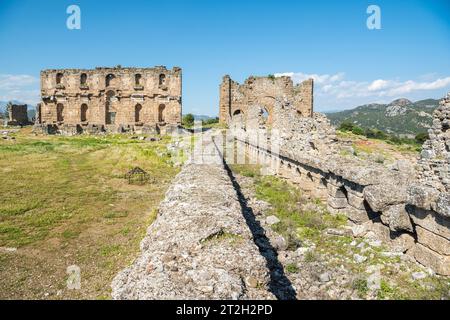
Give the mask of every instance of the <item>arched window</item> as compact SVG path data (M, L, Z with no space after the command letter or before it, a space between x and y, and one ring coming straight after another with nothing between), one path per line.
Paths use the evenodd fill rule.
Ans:
M264 122L265 123L266 123L269 117L269 113L268 113L267 109L263 108L261 110L261 116Z
M159 85L165 85L166 81L166 77L165 74L160 74L159 77Z
M63 122L64 120L64 105L60 103L58 103L57 106L57 121L59 122Z
M80 77L80 83L81 85L85 85L87 81L87 75L86 73L82 73Z
M112 90L110 90L106 92L106 102L105 106L106 124L115 124L115 120L116 114L115 110L112 105L111 100L113 100L115 97L115 92Z
M108 87L112 85L113 83L114 78L115 80L115 76L112 74L108 74L106 77L105 81L106 85L106 87Z
M56 84L60 84L62 83L63 75L62 73L57 73L56 76Z
M140 117L141 119L140 115L142 108L143 107L139 104L138 103L135 107L135 122L140 122Z
M81 122L86 122L87 120L87 116L88 108L87 104L82 104L81 107Z
M160 104L158 110L158 121L162 123L163 122L165 122L165 106L164 104Z
M141 84L142 75L140 74L136 74L135 77L135 84L136 86L140 86Z

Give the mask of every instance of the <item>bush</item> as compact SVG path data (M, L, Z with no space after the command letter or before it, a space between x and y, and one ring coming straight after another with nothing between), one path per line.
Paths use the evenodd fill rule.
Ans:
M358 126L353 126L352 130L351 131L353 134L358 135L364 135L364 129Z
M189 113L184 116L183 115L182 122L183 126L188 127L192 127L194 124L194 117L193 115Z
M345 121L341 123L338 129L338 130L343 131L352 131L352 130L354 126L354 124L348 121Z
M429 137L428 133L422 132L423 133L418 133L415 137L415 141L420 144L423 144L427 139L428 141Z
M385 140L388 138L388 135L384 132L380 130L376 129L370 129L370 128L365 130L365 136L368 138L372 138L376 139Z
M214 124L219 123L219 118L217 117L214 118L206 120L203 120L202 123L203 126L207 125L211 125Z

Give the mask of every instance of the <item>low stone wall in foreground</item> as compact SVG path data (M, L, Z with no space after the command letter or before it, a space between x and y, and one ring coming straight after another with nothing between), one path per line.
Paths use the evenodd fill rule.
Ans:
M112 284L112 295L114 299L273 299L275 297L268 291L269 275L265 260L254 243L251 231L247 225L235 190L219 155L214 153L214 146L210 142L210 153L206 159L208 163L198 164L192 162L186 163L167 192L165 199L160 205L157 219L148 229L147 234L141 244L141 254L131 266L118 274Z

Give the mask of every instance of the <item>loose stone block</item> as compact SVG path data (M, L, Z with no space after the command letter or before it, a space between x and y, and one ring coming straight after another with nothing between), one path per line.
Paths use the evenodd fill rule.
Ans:
M348 203L346 198L341 198L329 197L327 202L329 206L335 209L343 209L348 207Z
M365 210L364 199L363 197L358 196L353 193L349 192L347 195L348 199L348 203L353 207L357 209L364 210Z
M387 224L392 231L406 231L413 232L413 226L410 219L409 215L405 208L405 204L401 204L397 205L388 206L387 209L383 211L380 217L383 223Z
M440 275L450 276L450 256L445 256L438 253L420 244L416 244L414 248L412 253L416 260L423 265L430 268Z
M381 223L372 223L371 230L377 235L381 241L390 247L392 251L399 252L405 252L412 248L415 244L415 238L410 234L406 233L394 232L389 229L389 227Z
M450 240L447 239L433 233L419 226L416 226L416 230L417 234L418 242L438 253L441 254L450 256Z
M371 217L370 217L368 212L364 209L357 209L353 207L348 207L343 210L348 218L353 222L359 224L361 224L371 220Z
M421 209L413 206L408 206L407 209L414 223L428 230L445 238L450 240L450 219L444 217L440 215L435 212Z

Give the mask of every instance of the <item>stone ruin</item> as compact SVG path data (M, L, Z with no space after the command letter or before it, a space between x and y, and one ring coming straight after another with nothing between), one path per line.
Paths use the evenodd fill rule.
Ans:
M450 178L450 92L440 103L433 116L433 124L429 131L429 139L424 144L418 164L418 178L408 190L408 211L414 223L418 244L415 249L415 256L418 261L426 265L440 265L446 274L450 274Z
M312 116L313 110L313 80L310 79L294 86L292 79L286 76L278 77L271 76L265 77L250 77L241 85L230 78L227 74L223 79L220 88L220 103L219 120L221 123L228 124L234 123L238 125L252 119L252 117L248 117L248 113L257 110L260 122L270 124L273 122L272 116L274 107L277 99L282 98L290 101L298 114L304 117L308 117Z
M30 124L27 111L28 109L27 105L21 105L13 104L9 106L8 107L8 118L7 125L14 126L24 126Z
M429 140L425 142L417 168L399 163L389 168L381 164L343 157L338 152L339 142L336 138L335 130L324 115L313 113L306 117L299 113L295 100L282 94L275 96L268 122L262 123L259 106L242 108L248 112L239 125L231 123L230 128L238 145L244 148L252 162L262 164L269 169L269 173L276 174L289 180L314 197L323 199L331 213L341 213L347 216L355 236L372 235L389 245L394 252L405 253L427 267L442 275L450 275L450 237L449 154L450 138L448 129L450 122L450 101L449 96L442 100L440 107L436 110Z
M71 135L81 133L121 132L152 133L171 131L181 125L182 111L181 95L182 91L182 73L180 68L174 67L171 71L162 66L151 68L123 68L119 66L115 68L98 68L91 70L74 69L46 70L41 71L41 94L42 100L37 109L35 131L46 133L61 133Z

